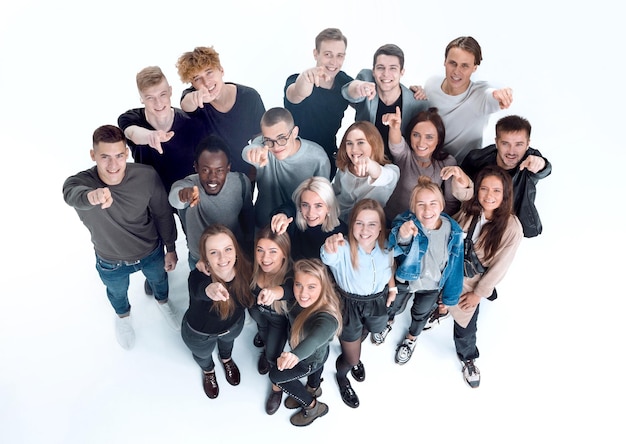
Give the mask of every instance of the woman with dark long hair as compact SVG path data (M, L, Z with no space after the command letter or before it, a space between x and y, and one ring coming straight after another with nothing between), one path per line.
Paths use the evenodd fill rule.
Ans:
M479 172L473 185L473 196L463 203L460 211L455 217L467 236L471 237L476 255L484 271L464 277L462 293L457 305L449 308L454 320L454 338L457 355L463 365L462 371L466 382L474 389L480 385L480 373L474 362L480 356L476 343L477 321L480 302L485 298L493 298L495 287L505 276L513 260L518 247L523 237L523 230L521 224L513 211L513 186L510 174L496 165L486 167ZM454 166L452 170L444 170L444 174L454 176L455 183L462 186L470 181L460 168Z

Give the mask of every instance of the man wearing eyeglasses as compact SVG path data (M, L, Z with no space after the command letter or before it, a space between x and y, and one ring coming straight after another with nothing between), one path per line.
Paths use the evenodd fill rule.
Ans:
M242 156L243 160L256 167L258 195L255 204L255 224L257 228L261 228L269 224L272 211L284 203L291 200L292 193L302 181L313 176L321 176L328 179L330 174L330 162L323 148L314 142L298 137L299 128L295 126L293 116L286 108L276 107L264 112L260 124L262 134L254 139L250 144L243 149Z

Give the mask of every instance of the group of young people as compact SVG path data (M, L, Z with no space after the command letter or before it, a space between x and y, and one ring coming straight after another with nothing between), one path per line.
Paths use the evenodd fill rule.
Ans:
M409 330L396 349L395 362L401 365L411 360L419 334L449 316L454 318L453 338L465 381L474 388L480 384L476 330L480 301L497 297L495 286L504 278L522 238L540 235L542 227L534 202L537 182L551 173L551 163L530 145L531 124L521 116L509 115L497 121L495 144L483 148L482 136L491 113L511 106L512 90L470 80L482 59L481 47L473 37L457 37L445 48L445 76L429 79L423 86L406 87L399 82L404 73L404 53L397 45L387 44L375 50L372 68L362 70L354 79L341 70L346 55L347 39L337 28L324 29L315 39L315 66L288 77L284 90L284 107L266 108L255 89L226 81L218 53L212 47L198 47L178 58L177 67L181 80L192 85L182 93L179 109L171 105L172 87L156 65L142 70L135 77L143 107L120 114L117 125L104 125L94 130L91 153L95 166L68 178L63 185L64 198L90 231L96 257L96 267L116 314L116 337L121 346L129 350L135 343L128 292L130 274L141 270L145 277L144 290L153 297L171 327L178 330L202 371L203 390L210 399L220 394L213 355L216 349L228 383L237 386L242 376L231 355L248 313L259 329L253 344L261 348L257 372L268 375L271 388L264 409L272 415L283 405L296 411L290 423L304 427L328 412L328 406L320 400L322 375L332 341L337 337L342 351L335 363L337 384L344 404L356 409L361 403L347 375L362 383L366 369L360 358L362 343L369 336L375 345L383 344L395 321L411 301ZM168 273L177 265L175 215L179 218L188 245L189 304L183 315L169 300ZM347 106L355 108L355 121L336 143ZM128 162L129 146L134 162Z

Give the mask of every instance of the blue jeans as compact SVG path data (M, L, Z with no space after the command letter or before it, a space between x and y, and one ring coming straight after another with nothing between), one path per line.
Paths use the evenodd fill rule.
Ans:
M313 401L313 396L307 391L305 387L300 381L301 378L307 377L307 385L312 388L316 388L320 386L321 382L321 377L323 372L324 364L328 356L328 349L326 355L322 363L314 363L308 364L304 362L300 362L291 369L286 369L281 371L276 367L271 368L269 374L270 379L273 384L281 388L283 392L292 397L303 407L308 407Z
M196 267L197 261L198 263L200 259L193 256L189 251L188 256L188 262L190 271L193 271Z
M184 342L192 353L194 359L204 372L210 372L214 370L215 364L211 355L217 345L219 357L223 361L228 361L232 356L232 351L235 339L241 334L244 326L245 316L241 316L227 331L216 334L204 334L191 329L184 316L181 328L181 335Z
M154 297L159 301L167 301L169 289L167 272L165 270L163 246L159 245L156 249L152 251L149 255L135 262L119 261L109 261L102 258L96 254L96 268L102 281L106 287L107 296L116 313L120 316L128 314L131 308L128 298L129 276L133 273L141 270L145 276L154 293Z

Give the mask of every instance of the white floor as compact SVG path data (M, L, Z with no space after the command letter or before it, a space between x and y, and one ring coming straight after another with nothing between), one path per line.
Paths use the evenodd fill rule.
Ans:
M535 0L507 7L496 1L448 2L439 6L398 2L348 1L299 4L275 0L260 2L109 2L99 7L66 0L59 2L30 1L0 8L1 95L0 128L4 170L0 177L5 219L0 284L0 443L189 443L231 440L322 442L344 437L355 442L373 442L386 439L421 442L623 442L623 332L620 326L624 310L623 262L623 164L623 50L613 43L618 14L596 1L593 11L562 10ZM522 114L533 123L532 144L554 163L554 173L539 185L537 203L544 222L544 235L525 240L506 279L498 286L499 300L482 304L479 325L481 387L473 391L464 384L454 351L450 320L421 336L413 359L403 367L393 363L394 349L408 323L408 311L401 316L384 346L363 345L367 381L353 384L363 404L357 410L344 406L337 392L333 366L340 346L334 342L324 377L322 400L330 406L330 413L303 430L291 426L284 407L271 418L263 412L269 381L256 373L257 350L251 345L255 325L248 323L233 352L243 374L240 387L228 386L219 367L220 398L210 401L202 391L200 372L177 332L169 329L152 301L143 294L141 275L132 276L130 295L137 334L136 348L127 353L115 343L113 314L95 270L89 236L72 209L62 202L61 185L66 177L92 165L88 152L94 128L115 121L125 109L140 106L134 83L134 74L146 65L161 64L174 89L174 105L183 89L173 65L180 54L199 45L214 45L221 54L227 80L253 86L261 93L267 108L281 105L284 78L311 65L314 35L327 26L339 26L350 39L345 69L351 75L370 65L372 52L383 43L397 42L407 53L405 84L420 84L430 75L443 73L443 49L448 41L462 34L474 35L483 46L484 60L475 76L515 88L515 104L506 113ZM183 311L187 303L185 245L182 236L178 243L180 265L171 275L171 299ZM494 133L491 124L484 139L490 144Z

